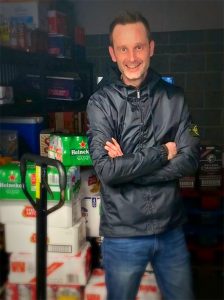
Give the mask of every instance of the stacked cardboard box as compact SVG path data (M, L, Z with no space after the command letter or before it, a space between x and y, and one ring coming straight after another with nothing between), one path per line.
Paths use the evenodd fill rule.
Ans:
M186 235L188 244L191 254L193 265L199 265L202 263L212 264L213 266L217 266L222 262L223 252L223 241L224 237L223 232L223 221L224 217L223 210L222 185L223 178L222 177L222 149L220 146L212 145L203 145L201 148L201 152L199 169L195 180L195 184L190 187L182 186L182 196L187 209L188 217L188 222L185 227Z
M103 269L94 269L88 282L84 290L84 300L106 300L107 294L105 282L105 275ZM154 274L145 272L145 273L142 278L136 300L160 300L162 299Z
M86 227L84 218L81 215L81 201L78 196L80 185L80 168L77 166L66 166L67 184L65 194L65 204L61 209L48 215L47 244L46 248L47 254L47 275L48 293L53 295L53 299L60 299L59 295L72 293L81 294L78 299L82 300L81 287L86 284L90 274L91 250L90 244L86 240ZM28 295L26 299L34 299L36 278L36 267L35 263L36 249L36 212L25 197L21 188L21 180L18 162L13 162L0 167L0 176L1 180L0 189L0 211L1 221L4 225L5 231L5 248L7 253L10 253L8 282L6 289L7 299L14 300L20 300L24 292ZM58 174L53 167L48 167L47 172L49 186L53 193L53 198L48 192L47 199L47 204L48 208L54 206L59 199L59 193ZM26 184L30 193L35 201L35 194L36 190L35 167L30 163L27 167Z

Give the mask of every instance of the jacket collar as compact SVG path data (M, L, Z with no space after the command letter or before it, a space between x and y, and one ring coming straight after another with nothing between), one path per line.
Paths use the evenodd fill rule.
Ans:
M111 66L111 70L107 76L108 77L104 77L102 81L100 82L99 87L101 87L110 84L114 84L115 86L119 88L119 87L126 88L128 91L135 90L137 89L135 87L126 85L121 79L121 74L116 64L115 64ZM148 70L148 71L147 75L145 79L142 83L139 89L142 90L146 88L146 87L151 91L152 91L154 87L161 78L161 75L159 74L150 67Z

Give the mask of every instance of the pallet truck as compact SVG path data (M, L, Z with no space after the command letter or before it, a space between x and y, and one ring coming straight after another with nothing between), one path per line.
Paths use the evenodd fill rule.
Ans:
M37 280L36 285L36 300L47 300L46 289L47 282L46 278L47 256L47 216L51 213L62 207L64 203L65 199L66 177L66 172L64 167L60 161L46 157L44 157L34 154L26 153L21 157L20 164L20 168L22 189L25 195L33 207L36 211L36 234L37 238L36 247L36 276ZM57 168L59 176L60 199L55 206L48 209L47 206L47 192L53 195L53 194L48 184L47 175L47 167L50 166ZM36 199L34 200L28 191L26 183L26 179L27 163L30 162L36 164Z

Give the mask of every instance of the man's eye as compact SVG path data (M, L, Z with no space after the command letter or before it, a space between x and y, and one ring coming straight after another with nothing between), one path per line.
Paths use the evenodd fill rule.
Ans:
M142 48L142 45L139 45L135 48L138 50L142 50L143 46Z
M122 53L123 52L126 52L127 49L124 47L120 49Z

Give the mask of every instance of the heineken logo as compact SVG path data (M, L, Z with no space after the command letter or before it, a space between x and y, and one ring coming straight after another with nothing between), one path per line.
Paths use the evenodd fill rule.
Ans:
M77 149L78 150L74 149L71 149L71 154L72 156L79 155L89 155L89 150L87 149L83 150Z
M86 148L86 144L87 145L85 141L84 143L83 139L80 144L81 149L82 148Z
M21 183L11 183L5 182L7 183L0 182L0 188L14 188L21 189L22 186Z
M77 145L76 149L72 149L70 150L71 152L71 156L82 155L89 155L89 150L85 148L87 148L87 143L83 140Z
M17 174L12 171L11 171L8 178L9 178L9 181L12 182L16 181L17 177Z

